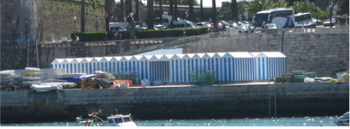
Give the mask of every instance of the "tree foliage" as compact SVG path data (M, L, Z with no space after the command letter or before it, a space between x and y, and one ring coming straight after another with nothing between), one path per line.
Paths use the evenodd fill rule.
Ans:
M297 13L306 12L310 12L314 18L319 19L325 19L329 16L329 12L319 9L315 4L315 3L308 1L310 0L305 0L307 1L294 2L293 8L296 14Z
M229 7L223 7L219 9L219 12L218 19L223 20L228 20L232 18L231 8L232 4L229 4ZM238 16L240 13L243 17L243 15L245 11L245 9L247 6L244 2L240 2L238 3L237 4L237 12Z
M177 1L178 5L189 5L189 0L179 0ZM169 5L170 4L170 0L162 0L163 5ZM199 2L198 4L197 0L193 0L193 5L195 6L199 6ZM159 1L161 0L154 0L154 3L159 4Z
M349 0L340 0L339 3L340 10L340 14L343 14L348 13L349 16Z

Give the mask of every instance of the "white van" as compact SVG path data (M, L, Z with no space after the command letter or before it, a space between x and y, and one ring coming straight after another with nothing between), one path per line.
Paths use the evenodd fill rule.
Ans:
M196 28L195 23L194 25L191 21L179 19L180 20L174 20L173 23L173 29L177 29L190 28ZM166 23L165 25L164 23L165 28L170 28L170 23Z
M129 24L128 22L110 22L109 25L109 30L112 31L126 31L127 28Z

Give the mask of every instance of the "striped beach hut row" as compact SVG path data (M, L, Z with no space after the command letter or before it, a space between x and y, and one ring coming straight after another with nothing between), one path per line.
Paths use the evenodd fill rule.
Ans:
M56 59L50 64L53 69L65 69L65 73L83 73L92 74L96 71L103 71L111 73L122 73L128 72L137 73L140 79L149 79L151 82L155 80L161 80L167 83L190 83L190 78L189 74L191 71L204 72L208 70L213 70L215 74L215 81L224 82L245 81L264 80L268 80L286 73L286 56L279 52L219 52L217 53L205 53L183 54L152 55L136 56L125 56L103 57L74 58Z

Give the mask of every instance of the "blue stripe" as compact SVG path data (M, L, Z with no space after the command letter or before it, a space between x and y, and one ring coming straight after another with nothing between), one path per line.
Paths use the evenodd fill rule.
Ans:
M148 68L147 64L148 66L147 61L145 61L145 67L146 65L145 69L146 73L146 77L148 80Z
M133 62L129 61L129 72L133 71L130 69L132 69L131 65L132 63Z
M228 58L228 62L229 68L228 66L229 77L229 81L233 81L231 79L231 58Z
M70 64L70 73L73 73L73 64Z
M141 62L137 61L137 72L140 73L140 69L139 71L140 67L139 69L140 65L140 63Z
M180 66L179 70L180 68L180 75L179 73L180 77L180 82L183 82L183 78L182 80L183 74L183 70L182 66L183 68L182 64L182 60L179 60L179 65L180 63L179 68Z
M186 71L186 60L185 58L183 62L184 70L184 74L185 78L184 76L184 82L187 82L187 79L188 75L186 73L187 69Z
M224 58L224 78L226 82L227 80L227 69L226 58Z
M179 77L178 74L179 76L178 64L178 60L176 60L176 82L179 82Z
M54 67L52 66L55 66L51 64L51 68L53 69Z
M219 81L219 71L220 73L219 68L219 60L220 59L216 58L216 62L215 63L216 67L215 71L216 69L216 80Z
M114 61L113 64L113 72L116 72L116 66Z
M264 62L262 64L263 68L262 66L263 76L263 80L267 79L265 78L265 74L266 70L265 72L266 67L265 69L265 63L266 63L264 58L262 58L262 62Z
M144 79L144 68L143 61L141 61L141 78Z
M174 67L175 67L174 64L174 60L172 60L172 76L173 74L172 78L172 82L175 82L175 78Z
M108 68L108 63L106 61L105 64L105 68L106 72L111 72L107 69L110 68L110 63L112 62L109 62L109 67Z
M82 63L82 72L83 74L85 70L83 69L85 69L84 65L86 64Z

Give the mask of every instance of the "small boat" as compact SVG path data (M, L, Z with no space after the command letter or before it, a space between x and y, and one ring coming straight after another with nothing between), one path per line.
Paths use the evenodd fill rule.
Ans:
M22 74L26 76L36 75L40 75L43 73L40 71L23 71Z
M345 113L335 121L335 125L336 124L339 126L349 126L349 112L347 112Z
M37 92L53 91L56 91L62 89L62 86L60 85L50 85L36 84L32 84L30 87L30 89L32 89Z
M41 69L33 67L27 67L23 70L25 71L22 71L22 74L26 76L37 75L41 75L42 74Z
M113 126L128 127L137 127L137 126L133 121L131 117L131 114L125 115L119 114L115 114L117 115L112 115L108 117L107 116L107 121L106 126Z
M22 76L21 79L24 80L41 80L41 76L37 76L33 75L31 76Z
M93 124L94 120L98 120L102 121L102 123L101 125L97 124L99 126L111 126L128 127L137 127L137 126L136 122L135 124L131 116L131 114L126 115L118 114L118 113L114 115L112 113L110 117L109 115L105 121L96 115L99 114L94 112L90 114L88 115L92 117L95 119L92 119L82 120L81 117L77 117L77 122L81 123L85 123L85 126L89 126ZM100 110L99 112L101 113Z
M45 82L40 84L43 85L58 85L62 86L63 89L74 88L76 87L76 83L72 82L68 82L65 80L48 79L44 81Z

